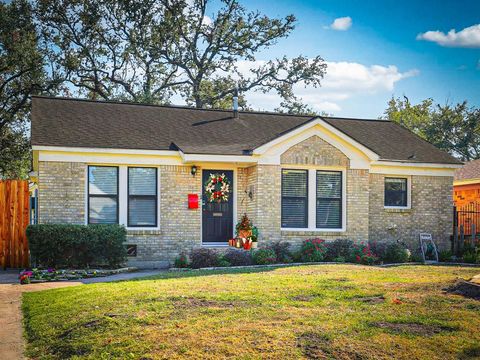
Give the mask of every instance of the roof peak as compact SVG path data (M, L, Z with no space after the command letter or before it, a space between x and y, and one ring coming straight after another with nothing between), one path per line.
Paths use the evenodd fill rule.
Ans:
M129 101L109 100L98 100L69 97L63 97L39 95L32 95L32 98L36 98L52 100L67 101L84 102L106 104L115 104L122 105L154 107L184 110L203 111L214 112L233 113L233 110L219 109L210 109L190 107L185 105L166 105L142 103ZM333 116L311 115L291 114L269 111L247 111L243 110L238 112L241 114L257 114L281 116L303 118L308 119L319 118L321 119L363 121L376 121L389 122L389 120L377 119L365 119Z

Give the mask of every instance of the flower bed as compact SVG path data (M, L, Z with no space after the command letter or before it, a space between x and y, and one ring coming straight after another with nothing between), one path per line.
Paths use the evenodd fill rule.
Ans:
M19 278L20 284L38 283L56 281L68 281L89 278L102 277L127 272L135 271L135 268L125 268L112 270L96 269L59 269L59 270L51 268L47 269L42 269L32 268L34 269L20 271Z

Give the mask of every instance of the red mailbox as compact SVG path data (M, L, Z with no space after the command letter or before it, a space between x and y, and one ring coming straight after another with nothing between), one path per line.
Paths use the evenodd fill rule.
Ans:
M198 194L188 194L188 208L191 209L198 209L199 205L199 203Z

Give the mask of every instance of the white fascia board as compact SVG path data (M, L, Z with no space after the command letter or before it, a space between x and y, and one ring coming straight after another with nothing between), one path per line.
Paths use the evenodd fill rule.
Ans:
M257 163L257 158L250 155L219 155L197 154L185 154L181 152L180 154L182 158L183 162L187 163L202 162L212 162L233 163Z
M316 119L309 122L279 137L269 142L254 149L253 154L257 154L260 155L266 152L272 147L290 138L318 125L323 127L337 136L343 140L349 143L362 152L369 158L374 161L380 159L379 155L375 153L366 147L337 129L330 125L320 118L316 118Z
M180 153L175 150L153 150L127 149L105 148L97 148L75 147L44 146L33 145L31 150L60 152L91 153L119 154L142 155L167 156L176 156Z
M462 164L456 164L434 163L429 163L411 162L401 161L381 160L376 161L372 161L371 165L376 166L388 166L411 167L428 168L447 169L457 169L463 166Z

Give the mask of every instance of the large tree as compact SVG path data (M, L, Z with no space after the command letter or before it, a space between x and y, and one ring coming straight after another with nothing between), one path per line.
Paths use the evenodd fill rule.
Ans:
M395 122L399 123L439 148L448 152L461 160L468 161L480 158L480 109L468 106L466 101L454 105L448 104L443 105L435 104L432 99L423 100L421 103L412 105L405 96L404 99L398 98L393 98L389 101L387 109L385 110L384 117Z
M39 49L39 39L33 19L31 5L25 0L15 0L9 3L0 2L0 178L7 178L26 177L29 169L29 143L27 134L30 106L30 95L37 92L51 90L54 86L53 82L46 82L46 67L45 54ZM52 70L49 75L55 75Z
M282 18L271 18L258 12L249 12L235 0L223 0L218 10L211 14L207 12L210 3L206 0L151 0L141 1L119 0L42 0L37 3L37 13L43 32L50 40L56 52L57 63L62 65L67 80L88 97L106 99L124 99L154 103L168 103L174 93L196 107L228 107L236 87L242 95L249 91L276 92L287 103L298 102L292 90L294 84L319 86L327 65L320 56L311 59L301 56L290 59L283 57L266 61L257 61L257 53L276 44L278 40L289 36L294 28L295 20L293 14Z

